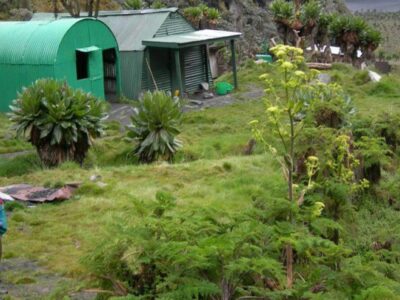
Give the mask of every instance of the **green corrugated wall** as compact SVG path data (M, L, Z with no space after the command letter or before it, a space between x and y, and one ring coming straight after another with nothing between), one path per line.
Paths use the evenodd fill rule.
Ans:
M192 32L196 30L193 27L183 16L178 13L170 13L169 15L162 25L159 29L154 37L161 37L165 36L178 34Z
M183 63L184 75L183 73L185 90L190 93L194 93L199 89L200 83L207 82L212 86L212 77L207 54L207 50L205 46L196 46L192 47L186 48L182 50Z
M142 81L142 90L146 91L149 90L155 90L156 85L160 90L171 91L172 87L172 70L174 66L172 61L171 54L169 49L147 48L145 55L145 59L143 63L143 69L144 69ZM146 60L147 55L149 55L149 62L154 78L149 74L148 70L148 66ZM154 79L156 83L155 86Z
M37 79L44 78L53 78L67 81L73 87L82 89L104 99L104 87L102 50L114 48L117 55L117 93L121 90L118 47L115 37L106 25L99 21L91 19L63 19L58 21L20 22L15 22L7 24L0 23L0 39L2 43L0 50L0 111L7 111L12 100L16 98L17 94L24 86L28 86ZM86 48L94 45L100 49L89 54L89 79L77 80L76 63L76 49ZM20 40L24 40L23 51L11 43L14 38L8 32L14 28L18 32Z
M131 51L129 52L120 52L121 60L122 87L122 91L124 95L130 99L139 99L140 93L142 89L142 70L144 51Z

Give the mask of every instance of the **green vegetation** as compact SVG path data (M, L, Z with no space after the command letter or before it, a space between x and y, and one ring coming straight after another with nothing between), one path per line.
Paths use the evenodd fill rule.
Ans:
M364 57L368 59L372 57L373 52L377 49L381 41L381 36L380 32L374 29L361 17L349 16L335 16L330 24L331 36L334 38L341 48L346 57L351 58L353 62L357 59L357 51L362 50Z
M204 29L204 27L211 28L215 28L221 18L220 13L218 9L209 7L205 4L201 2L201 3L196 6L190 6L186 7L183 11L184 16L191 22L194 27L200 29Z
M5 114L0 114L0 124L1 122L0 131L0 154L16 152L28 150L32 149L31 148L31 147L27 142L22 139L18 139L15 135L12 130L12 126Z
M151 163L160 159L172 162L177 151L181 146L181 142L175 137L180 133L179 129L182 117L181 106L179 99L174 99L169 95L162 91L157 91L153 93L148 92L134 105L138 113L131 117L132 123L129 129L128 136L132 138L137 144L134 152L141 162L146 163Z
M357 51L362 49L363 59L371 59L374 51L378 48L382 38L380 32L370 25L361 17L350 15L340 15L326 14L323 10L320 1L314 0L309 0L302 3L299 1L289 2L282 0L274 0L270 6L278 31L282 38L284 44L288 44L295 45L304 49L308 47L312 48L316 46L320 51L324 45L330 46L330 40L334 40L340 47L347 60L355 63L357 59Z
M379 57L383 59L392 60L396 61L400 59L400 55L398 50L400 46L400 41L399 34L400 30L399 13L397 12L392 12L368 11L366 12L357 12L356 15L363 18L367 22L374 28L382 33L382 39L381 46L378 51L379 53Z
M126 6L131 9L138 10L139 10L143 8L143 1L141 0L126 0L125 3Z
M303 203L301 200L312 186L312 179L318 168L318 157L305 157L308 180L307 185L296 190L295 185L296 163L298 159L297 137L302 134L304 127L303 120L310 109L319 98L312 95L319 89L315 72L304 72L299 69L304 62L303 51L299 48L280 45L270 49L277 59L278 71L283 78L275 80L267 74L260 75L265 82L267 95L265 100L266 108L266 124L261 123L257 120L252 121L255 137L271 151L281 165L288 188L287 195L287 214L286 218L287 223L283 225L287 230L280 238L288 241L284 246L287 282L285 287L292 289L294 282L294 251L298 251L296 247L300 240L306 240L312 238L312 233L307 232L306 228L302 228L300 219L307 218L299 213ZM319 216L324 204L318 201L308 204L307 210L311 211L315 217ZM270 141L265 132L272 130L279 142L276 148ZM314 244L325 242L314 240ZM325 247L329 249L329 244L325 243Z
M18 95L18 99L14 100L11 108L10 119L15 124L17 136L25 137L35 146L41 161L45 166L49 167L56 166L66 161L72 160L82 164L91 145L93 139L100 136L103 132L103 128L102 121L105 116L105 105L95 97L80 90L74 90L66 85L66 83L53 80L42 79L37 81Z
M1 162L0 170L7 167L10 173L0 179L0 184L27 183L54 186L69 182L82 182L73 200L58 204L47 204L31 209L15 206L10 221L10 232L4 240L6 258L21 256L37 260L54 271L80 279L84 287L108 290L116 295L131 293L134 300L144 291L163 298L189 299L196 297L229 295L231 300L242 295L254 295L278 299L289 297L296 299L395 299L400 292L398 256L400 245L398 217L398 184L397 157L400 138L399 107L397 102L400 97L399 78L393 75L385 77L379 84L367 81L364 74L347 65L337 64L330 73L334 82L327 88L321 87L306 97L314 99L302 121L305 125L295 152L296 165L296 204L292 206L287 200L288 181L282 176L281 165L273 154L264 154L264 145L259 142L253 156L242 156L243 149L252 136L251 120L266 120L266 106L260 99L248 100L229 106L184 114L179 139L183 141L183 148L177 154L174 164L158 163L140 166L131 156L132 146L115 122L107 123L105 136L96 140L82 167L68 162L56 169L42 170L33 154ZM278 82L284 77L276 65L257 65L249 61L238 72L243 87L263 86L259 76L265 73ZM288 289L282 254L288 243L294 248L294 277L292 289ZM268 129L263 137L280 152L279 137ZM296 221L296 229L286 226L289 212ZM299 206L297 196L306 187L310 187ZM100 183L91 181L90 175L101 175ZM280 84L273 86L280 97ZM126 280L126 276L145 280ZM298 71L308 72L300 66ZM19 279L27 276L15 274Z

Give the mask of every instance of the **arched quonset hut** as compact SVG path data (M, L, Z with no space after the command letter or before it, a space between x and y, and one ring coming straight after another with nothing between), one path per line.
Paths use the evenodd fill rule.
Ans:
M12 22L0 22L0 111L9 111L9 106L24 86L28 86L36 80L42 78L52 78L67 81L70 86L87 91L102 99L111 99L117 97L120 93L120 80L119 51L117 42L111 30L103 22L93 19L74 19L70 18L50 21Z

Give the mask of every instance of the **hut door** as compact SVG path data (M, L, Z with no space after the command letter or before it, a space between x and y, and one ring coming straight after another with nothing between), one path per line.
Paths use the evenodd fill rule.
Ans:
M116 65L117 59L116 52L114 48L110 49L103 50L103 61L104 83L104 88L105 96L107 100L116 100L117 96L117 70Z
M186 48L183 53L184 57L184 68L185 86L185 90L191 93L197 92L200 88L200 84L204 82L209 83L208 64L206 50L205 46L196 46L194 47Z

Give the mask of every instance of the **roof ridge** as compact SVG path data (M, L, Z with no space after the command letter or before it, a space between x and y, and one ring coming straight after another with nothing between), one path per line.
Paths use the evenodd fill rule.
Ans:
M103 11L99 11L99 17L115 16L119 16L142 15L152 14L165 13L173 13L178 11L179 9L176 7L171 7L169 8L154 9L150 8L139 10L125 10ZM41 19L35 19L35 15L38 16L51 16L55 14L51 12L36 12L33 16L33 21L39 20ZM67 12L63 12L58 14L58 19L73 18ZM87 12L81 12L81 14L80 18L87 18Z

